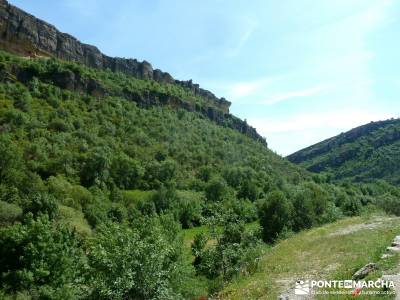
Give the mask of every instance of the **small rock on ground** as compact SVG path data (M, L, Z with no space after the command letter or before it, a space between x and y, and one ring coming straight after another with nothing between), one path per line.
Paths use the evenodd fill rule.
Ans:
M377 269L377 264L373 263L369 263L360 269L355 273L354 274L352 278L354 279L352 280L359 280L364 278L371 272L376 269Z

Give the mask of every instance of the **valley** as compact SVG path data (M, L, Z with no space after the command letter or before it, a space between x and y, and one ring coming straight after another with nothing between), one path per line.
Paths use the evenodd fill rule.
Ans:
M0 300L72 299L160 299L296 299L294 288L297 280L348 280L358 270L370 262L379 265L364 278L374 280L384 275L399 274L399 253L382 257L400 231L400 119L372 122L283 157L268 147L267 139L248 123L230 112L231 101L217 96L190 80L178 80L144 60L112 57L24 11L4 0L0 2Z

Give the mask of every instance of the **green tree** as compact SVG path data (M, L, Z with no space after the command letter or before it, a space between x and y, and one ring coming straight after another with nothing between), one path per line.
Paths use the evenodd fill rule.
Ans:
M284 230L291 230L291 218L293 209L291 203L287 199L283 193L279 191L272 191L267 197L259 209L260 224L262 228L263 236L263 240L268 243L274 242Z
M2 288L8 292L13 292L26 290L30 291L31 295L37 294L39 299L75 299L80 295L79 284L80 273L82 270L82 253L79 247L75 234L64 227L60 225L56 225L49 221L46 215L43 215L35 220L29 215L23 224L18 224L0 229L0 270L1 276L0 283ZM71 290L71 284L75 286Z
M206 247L207 242L209 238L204 233L195 236L192 246L192 252L195 257L194 265L198 273L204 275L208 278L215 280L219 278L223 280L230 280L234 276L240 273L255 271L258 258L260 254L259 250L259 239L255 233L246 230L243 222L228 218L224 222L222 232L218 232L218 229L214 228L211 236L217 241L214 246Z
M89 282L92 288L92 298L99 299L178 299L183 298L179 291L179 284L181 279L185 274L182 265L181 243L176 225L169 219L165 218L161 220L156 218L141 220L131 227L122 224L112 223L98 227L98 234L90 240L88 253L89 274Z
M111 176L113 180L118 187L122 189L132 189L138 187L141 179L144 175L144 170L141 166L139 162L131 158L124 153L120 153L120 154L113 158L111 166Z
M305 197L304 191L300 191L295 194L293 201L293 213L292 220L293 230L297 232L303 229L310 228L312 227L315 221L315 217L313 207L311 202L309 198Z
M89 187L95 185L101 187L105 187L109 182L110 178L111 156L110 149L106 147L102 148L97 148L92 151L87 158L81 171L81 181L84 186Z
M206 187L205 191L207 200L212 201L220 201L224 199L227 196L228 192L228 187L224 179L223 179L219 177L214 177L214 178L210 180Z

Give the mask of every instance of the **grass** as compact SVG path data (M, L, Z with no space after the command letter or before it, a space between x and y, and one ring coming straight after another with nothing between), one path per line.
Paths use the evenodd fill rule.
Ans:
M128 203L132 203L136 204L140 202L149 200L154 194L155 192L151 190L150 191L138 190L125 190L124 192L123 190L124 200L128 202Z
M371 215L362 217L347 218L331 224L301 232L288 239L281 241L272 247L265 246L265 253L261 259L260 270L255 274L245 277L239 277L225 287L219 296L223 299L276 299L282 292L292 288L297 279L329 280L334 279L350 279L357 270L369 262L376 262L381 263L381 270L370 275L371 277L378 278L383 269L389 269L398 264L399 258L397 257L382 263L379 258L396 234L400 234L400 218L391 218L381 215ZM340 299L345 299L342 295Z
M70 207L61 205L59 207L60 218L59 219L59 223L64 224L71 228L76 230L76 232L84 236L88 236L92 234L92 231L90 226L84 216L82 212Z

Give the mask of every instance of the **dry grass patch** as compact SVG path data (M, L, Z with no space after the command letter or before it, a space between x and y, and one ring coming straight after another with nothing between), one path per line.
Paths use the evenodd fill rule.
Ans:
M301 232L288 239L281 241L272 247L265 246L265 253L262 258L260 271L250 276L238 278L226 287L219 297L226 299L275 299L283 292L294 287L296 279L338 279L337 276L345 276L340 279L349 279L356 270L371 261L378 261L381 254L390 243L394 236L400 233L400 218L391 218L380 215L372 215L370 216L349 218L317 228Z

